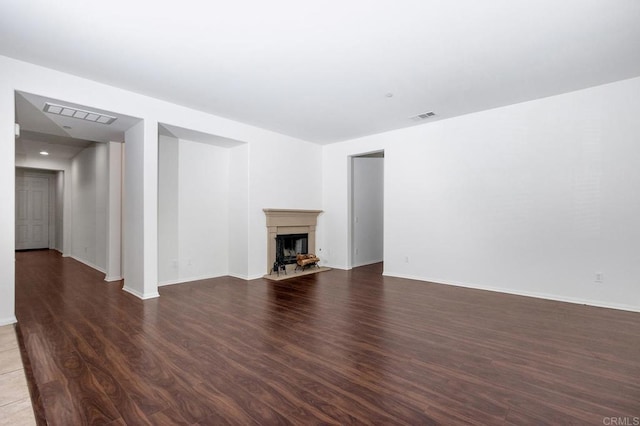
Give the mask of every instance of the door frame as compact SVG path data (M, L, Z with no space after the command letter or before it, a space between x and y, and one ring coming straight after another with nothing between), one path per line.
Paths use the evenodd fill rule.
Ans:
M22 171L22 176L27 177L43 178L47 180L48 190L49 192L47 213L48 217L48 240L47 249L55 249L58 232L59 232L56 226L57 219L56 215L57 207L57 187L56 183L57 177L57 171L51 171L43 169L37 169L15 166L15 176L17 181L18 173ZM14 181L14 192L16 188L16 181ZM14 218L14 226L18 219Z
M354 194L355 190L354 185L354 159L361 157L376 157L381 156L384 160L385 152L384 148L376 150L350 155L348 157L348 174L347 178L348 196L348 221L347 238L348 242L347 259L348 262L347 269L353 269L356 257L355 256L355 221ZM384 190L386 178L384 179L382 189L384 196ZM385 210L383 201L383 224L384 222L384 212ZM384 237L383 239L383 254L384 252Z

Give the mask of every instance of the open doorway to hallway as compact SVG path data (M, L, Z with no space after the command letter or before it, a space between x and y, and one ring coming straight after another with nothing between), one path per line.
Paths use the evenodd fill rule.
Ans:
M62 172L24 168L16 167L15 182L15 250L56 249L62 252L62 213L61 209L59 185L63 180Z
M126 130L139 123L140 119L48 97L15 91L16 136L15 141L16 192L16 250L41 248L54 249L105 274L105 281L122 280L122 238L123 144Z
M351 175L351 197L350 207L351 238L350 263L351 267L357 267L382 262L384 255L384 150L351 157L350 171Z

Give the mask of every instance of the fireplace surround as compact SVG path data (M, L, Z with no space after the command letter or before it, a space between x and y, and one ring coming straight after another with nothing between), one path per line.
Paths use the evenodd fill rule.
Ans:
M323 210L274 209L266 208L262 210L264 211L266 217L267 235L267 274L270 273L276 260L276 237L279 235L284 235L307 234L307 251L310 253L315 253L316 247L315 248L317 217Z

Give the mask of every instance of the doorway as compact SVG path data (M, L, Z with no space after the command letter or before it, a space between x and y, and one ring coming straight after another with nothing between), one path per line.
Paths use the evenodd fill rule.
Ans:
M350 206L351 240L350 261L351 267L357 267L382 262L384 258L384 150L351 157L351 201Z
M42 171L33 171L16 168L15 185L15 250L45 249L54 248L57 235L55 212L56 213L55 174Z
M17 250L43 248L56 249L65 257L70 257L105 274L105 281L122 280L121 217L123 146L126 131L141 121L137 118L29 93L15 91L16 136L15 141L16 190L15 229ZM21 176L19 170L29 170L28 174Z

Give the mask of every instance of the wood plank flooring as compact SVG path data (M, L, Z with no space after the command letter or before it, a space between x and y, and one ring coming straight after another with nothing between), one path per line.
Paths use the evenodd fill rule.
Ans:
M159 288L161 298L142 301L121 290L122 282L105 283L101 273L52 251L17 253L16 311L38 394L39 422L54 425L152 425L393 424L403 425L456 424L604 424L609 418L640 420L640 314L529 298L381 276L381 264L344 271L335 270L279 282L264 280L245 281L227 277Z

